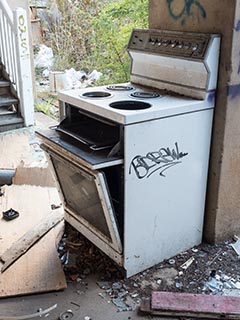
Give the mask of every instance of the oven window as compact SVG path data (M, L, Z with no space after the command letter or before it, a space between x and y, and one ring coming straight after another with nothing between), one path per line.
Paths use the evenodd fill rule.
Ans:
M109 230L104 213L102 205L96 185L95 177L83 172L76 166L72 164L70 165L66 162L55 158L51 156L52 161L66 203L66 207L70 209L75 215L80 216L85 219L85 220L108 238L111 238Z

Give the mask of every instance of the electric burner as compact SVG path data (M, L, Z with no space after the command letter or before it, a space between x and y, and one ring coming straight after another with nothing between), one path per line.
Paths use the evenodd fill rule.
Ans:
M126 85L111 85L107 86L107 89L113 91L130 91L134 89L134 87Z
M82 94L82 97L89 98L106 98L111 96L111 94L107 92L101 91L91 91L93 92L89 91L91 92L86 92Z
M136 110L140 110L147 109L151 107L151 104L139 101L118 101L110 104L110 107L116 109L125 110L129 110L131 111Z
M161 97L160 95L156 93L150 92L134 91L136 92L131 93L131 96L135 98L145 99L152 98L156 98Z

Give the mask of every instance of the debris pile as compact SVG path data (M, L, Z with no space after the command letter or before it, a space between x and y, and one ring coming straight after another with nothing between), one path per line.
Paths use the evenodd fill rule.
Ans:
M130 311L135 310L143 298L150 296L153 291L184 292L197 294L240 295L240 260L238 254L234 251L232 246L233 242L232 240L216 245L203 244L180 254L128 279L124 279L124 274L115 263L75 230L71 226L67 225L66 232L59 247L59 254L65 264L64 267L68 281L76 281L82 283L84 290L79 294L84 294L87 290L87 279L90 274L94 274L97 278L97 284L99 288L99 297L103 299L108 303L114 304L118 311ZM68 256L67 263L64 257Z

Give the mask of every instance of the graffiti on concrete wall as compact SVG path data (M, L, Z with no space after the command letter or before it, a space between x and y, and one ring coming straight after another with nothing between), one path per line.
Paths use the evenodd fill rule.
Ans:
M199 13L202 18L206 18L207 15L206 11L200 1L196 0L186 0L182 1L182 6L181 4L179 8L179 0L166 0L167 2L169 13L172 18L176 20L180 20L181 24L184 24L187 18L194 15L199 15Z
M240 84L238 83L234 84L229 84L227 87L227 94L229 99L232 100L239 99L240 97ZM240 31L240 21L239 19L234 28L235 32L239 33ZM239 51L237 60L238 62L237 74L240 75L240 51Z

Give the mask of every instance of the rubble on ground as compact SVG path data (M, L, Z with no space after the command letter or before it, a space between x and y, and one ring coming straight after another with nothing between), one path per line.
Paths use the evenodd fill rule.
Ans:
M82 283L84 290L79 294L84 294L87 290L88 285L87 281L89 274L95 274L97 278L97 284L99 288L99 297L103 299L108 303L114 304L119 311L130 311L135 310L140 303L142 298L147 297L154 291L182 292L191 293L227 295L240 295L240 258L231 245L235 242L231 239L228 241L216 245L202 244L163 262L128 279L124 279L124 274L114 262L99 250L91 243L74 229L67 224L66 232L59 247L59 252L60 258L67 254L68 260L64 266L66 276L68 281L72 282L76 281Z

